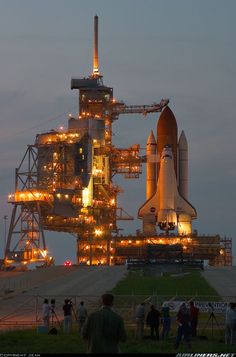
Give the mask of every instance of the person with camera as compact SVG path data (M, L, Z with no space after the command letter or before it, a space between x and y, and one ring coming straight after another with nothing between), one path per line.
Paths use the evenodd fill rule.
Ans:
M65 333L69 333L71 332L72 324L72 304L71 300L67 299L65 299L63 307L64 317L64 331Z
M48 299L44 299L43 305L42 308L42 316L44 325L48 330L50 323L50 314L51 310L50 308Z

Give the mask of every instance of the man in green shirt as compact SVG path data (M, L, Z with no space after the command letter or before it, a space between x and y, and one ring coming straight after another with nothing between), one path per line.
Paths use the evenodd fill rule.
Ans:
M110 294L103 294L102 297L102 305L101 309L95 312L91 313L88 317L82 330L82 335L84 339L88 341L88 353L118 353L119 349L118 344L126 341L126 332L124 326L124 322L122 317L112 310L114 296Z

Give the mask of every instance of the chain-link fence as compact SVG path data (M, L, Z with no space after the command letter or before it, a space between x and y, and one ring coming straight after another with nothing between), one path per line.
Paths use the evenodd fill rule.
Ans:
M173 296L167 295L159 295L154 293L151 295L115 295L114 302L114 310L120 314L123 318L127 327L135 326L135 311L138 304L145 301L146 314L149 310L151 305L155 305L157 309L161 310L162 305L165 301L169 304L172 324L173 328L176 324L176 315L179 307L182 302L188 303L190 300L194 300L195 305L199 307L199 329L220 329L224 328L225 312L227 305L227 301L233 301L234 297L223 297L222 299L217 296L199 296L177 295ZM2 297L1 301L0 318L0 329L32 327L42 325L42 307L45 297L50 301L55 298L55 305L54 323L58 323L63 321L63 311L62 307L64 303L65 299L70 299L72 303L73 320L76 324L77 316L77 308L80 302L84 300L84 305L90 313L98 309L101 305L101 300L100 296L87 296L81 295L71 296L68 294L67 296L61 295L56 296L46 295L35 295L21 294L20 298Z

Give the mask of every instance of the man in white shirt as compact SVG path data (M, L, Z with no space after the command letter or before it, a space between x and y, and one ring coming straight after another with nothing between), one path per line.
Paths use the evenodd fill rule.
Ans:
M84 303L85 302L81 301L78 307L77 312L79 328L79 334L81 331L83 326L88 315L87 311L84 305Z
M144 330L145 314L145 303L143 302L137 306L135 314L136 324L136 339L142 339L143 337Z
M50 320L50 309L51 311L50 306L48 300L49 299L44 299L44 302L42 306L42 314L43 322L45 327L49 328Z

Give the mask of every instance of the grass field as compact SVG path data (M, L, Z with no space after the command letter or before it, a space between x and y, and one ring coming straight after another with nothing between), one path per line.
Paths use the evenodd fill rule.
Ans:
M155 293L157 295L169 295L173 296L178 295L183 297L186 296L200 296L204 297L208 296L212 296L212 299L219 299L217 292L210 286L198 271L189 272L189 274L176 276L167 275L154 277L152 276L145 276L140 275L140 271L135 271L129 273L124 279L120 281L112 291L115 295L151 295Z
M36 330L25 330L20 331L14 331L0 334L0 353L41 353L56 354L63 353L67 354L74 353L81 354L86 352L86 343L81 338L76 331L75 331L68 335L63 334L63 332L59 332L58 335L39 334ZM142 341L135 341L132 330L128 330L128 341L120 345L122 353L172 353L177 351L173 348L174 336L165 342L161 341L154 341L149 339L145 339ZM208 340L203 340L197 339L191 342L191 349L187 349L184 345L180 345L178 352L216 352L220 353L227 352L236 352L236 346L227 346L224 344L223 333L222 331L221 334L217 333L212 339L210 335Z

